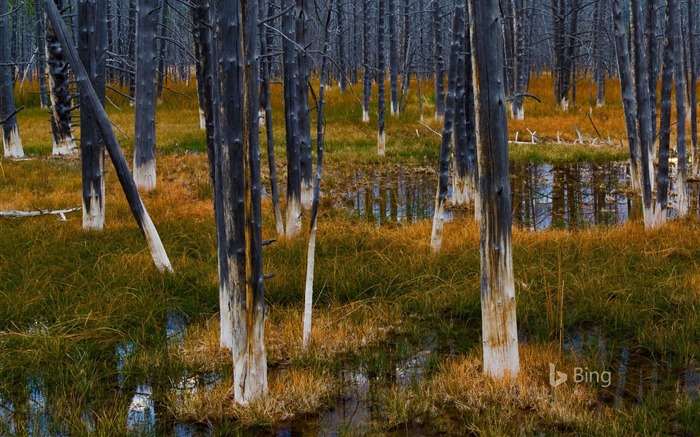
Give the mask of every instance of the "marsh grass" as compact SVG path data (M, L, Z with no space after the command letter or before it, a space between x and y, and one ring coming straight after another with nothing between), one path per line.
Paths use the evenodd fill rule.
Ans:
M328 197L322 201L316 253L315 315L310 350L301 348L301 316L307 229L299 239L281 240L265 248L265 271L277 274L265 284L269 312L266 329L272 397L244 408L231 401L231 356L218 350L218 305L216 245L204 135L198 128L196 101L167 95L158 115L159 188L143 196L176 271L162 276L154 267L111 168L107 168L106 227L102 233L82 232L80 213L69 214L66 223L51 217L0 220L0 397L11 404L19 433L29 428L31 381L40 381L51 421L71 435L87 435L86 414L97 434L125 434L130 401L140 384L152 385L154 403L163 422L210 423L223 430L245 427L273 428L281 421L314 420L343 393L340 371L349 364L377 376L390 373L398 355L410 354L409 348L395 347L403 339L437 338L418 382L407 385L384 383L372 402L373 432L439 428L450 434L495 434L536 433L619 435L677 432L697 435L698 398L665 391L645 398L639 407L625 404L613 411L593 386L570 386L555 392L547 384L547 362L615 366L618 362L594 348L566 349L563 358L556 352L559 310L563 310L565 340L592 328L610 341L610 350L624 344L634 355L653 357L679 374L700 356L700 324L697 305L700 298L700 224L697 219L671 222L661 230L645 233L640 223L570 232L551 230L535 233L513 230L513 250L519 325L523 340L523 373L512 387L485 380L480 370L479 232L475 223L459 219L446 223L442 253L433 256L429 246L430 222L378 227L349 216ZM415 103L403 116L388 118L388 158L376 158L375 113L370 124L360 123L360 107L350 93L341 96L335 87L328 95L328 165L323 187L330 192L343 189L339 172L360 167L409 168L433 178L437 160L437 138L418 123ZM30 105L18 118L31 161L0 161L0 209L55 209L80 205L79 159L50 159L51 142L46 112ZM511 146L512 159L571 162L620 160L627 153L621 148L551 145ZM558 113L548 104L526 104L526 122L538 125L538 135L556 136L555 127L588 120L584 112ZM624 123L612 90L607 108L595 109L598 128L624 139ZM123 145L130 160L133 111L126 102L115 101L122 109L109 109L111 118L128 133ZM184 315L188 332L180 344L166 337L165 331L169 311ZM280 116L274 121L280 180L284 181L284 125ZM263 201L264 238L275 237L269 199ZM209 382L194 390L182 381L207 375ZM551 84L546 77L535 81L542 94ZM274 92L276 114L281 110L281 92ZM556 296L563 286L564 302L561 309ZM193 85L180 90L193 94ZM433 114L427 103L423 113Z

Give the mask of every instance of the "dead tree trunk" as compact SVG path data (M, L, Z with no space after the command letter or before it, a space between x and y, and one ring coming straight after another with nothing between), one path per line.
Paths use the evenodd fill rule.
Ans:
M393 117L399 114L399 103L398 80L398 28L396 16L396 0L388 0L389 12L388 11L389 23L389 55L390 89L390 113Z
M24 153L17 123L16 112L14 97L14 90L13 69L10 54L10 40L8 37L8 15L7 0L0 0L0 121L2 121L2 136L4 156L10 158L20 158L24 156Z
M81 152L82 176L83 228L87 230L100 230L104 227L105 209L105 196L104 163L105 154L104 145L98 126L92 114L87 108L89 104L86 100L86 96L81 94L80 101L82 109L80 113L81 136L80 140ZM106 85L107 27L106 0L80 0L78 4L78 49L79 55L99 100L104 105Z
M377 53L377 71L376 75L378 87L378 137L377 148L379 156L385 156L386 150L385 115L385 68L384 37L385 15L385 4L386 0L378 0Z
M477 103L476 113L480 203L481 215L480 227L481 237L481 295L484 372L495 378L516 377L519 371L518 338L516 316L516 305L512 259L511 224L511 200L508 153L507 114L503 75L503 54L499 6L498 0L480 0L477 7L475 0L469 0L473 57L475 95Z
M700 178L700 151L698 147L697 110L697 71L696 34L697 30L696 21L696 6L697 2L691 0L687 0L688 15L689 61L690 80L689 82L690 100L690 117L691 135L692 157L692 174L695 179Z
M233 334L234 398L236 402L247 403L267 393L267 365L264 344L264 320L265 316L262 266L260 162L258 144L259 66L258 62L257 7L255 0L242 2L219 0L217 7L217 35L222 116L222 187L224 191L224 208L227 243L227 258L232 295L231 307L233 323Z
M672 34L674 42L674 73L675 85L677 144L677 195L678 209L677 214L679 218L686 217L688 210L687 181L686 125L686 115L685 100L686 92L684 56L683 55L684 49L681 19L681 0L669 0L667 7L672 8ZM696 86L692 82L691 86Z
M155 227L140 197L117 139L110 122L91 83L88 75L83 65L80 61L78 54L68 35L66 27L62 20L58 9L52 0L43 0L47 16L56 33L59 42L66 52L76 77L80 93L86 97L87 110L91 112L97 123L123 189L133 215L146 239L156 267L161 270L172 271L171 265Z
M278 236L285 236L284 223L281 212L279 201L279 195L274 148L274 134L272 120L272 108L270 90L271 62L269 49L273 42L271 31L263 26L259 26L261 49L262 74L261 91L265 114L265 121L267 145L267 152L273 208L275 216L276 228ZM274 16L274 4L268 1L268 16ZM259 1L261 21L262 19L264 2Z
M433 222L431 236L431 248L434 253L438 253L441 247L444 217L444 211L447 198L450 166L450 143L453 138L453 125L455 121L456 106L458 89L458 82L464 80L459 74L461 59L462 42L465 37L465 26L464 22L465 10L463 0L455 1L453 17L452 36L448 69L448 81L447 98L440 150L439 171L439 177L435 203Z
M440 9L438 0L431 0L431 7L432 17L431 21L432 35L434 47L434 62L435 84L435 118L440 119L444 118L445 106L444 79L443 54L443 47L441 23Z
M462 57L462 62L457 65L462 70L458 72L462 79L458 82L455 106L455 117L453 138L454 146L453 179L453 201L457 204L468 204L473 201L475 206L475 219L479 220L478 176L475 123L475 112L472 59L470 35L466 34L462 41L463 52Z
M596 95L596 106L601 107L605 105L605 74L603 66L603 59L601 47L601 40L605 31L605 12L607 5L603 0L596 3L595 12L595 28L593 36L594 40L594 56L595 60L594 73L594 78L596 85L597 94Z
M299 49L295 50L298 60L298 70L299 74L295 79L295 85L298 89L297 94L298 102L296 107L298 112L297 116L298 128L296 139L299 143L299 163L301 175L301 204L303 208L310 209L313 197L311 140L310 131L310 120L308 96L308 89L310 73L309 68L309 56L307 52L309 45L310 17L308 0L296 0L297 6L295 10L296 18L295 22L297 43Z
M133 174L137 187L147 190L153 190L156 186L156 148L155 125L156 83L156 70L157 66L156 49L159 0L138 0L137 9L136 50L135 125Z
M325 22L325 36L324 41L322 65L321 65L319 93L317 104L317 136L316 140L317 148L317 161L314 185L314 194L311 212L309 242L307 252L307 266L305 288L305 305L303 323L303 347L307 348L311 333L313 298L314 269L315 265L315 244L317 229L317 223L320 200L320 187L322 174L324 130L324 113L323 115L326 73L328 46L329 37L328 33L330 22L330 11Z
M290 0L283 3L288 11L282 17L282 31L285 36L283 40L284 88L285 116L286 147L287 161L287 189L286 232L288 236L296 236L301 230L301 181L300 158L300 142L296 139L301 135L299 132L298 107L300 100L298 93L299 89L296 85L299 76L298 59L294 42L296 40L295 33L295 17L297 13L298 2L296 6L294 0Z
M159 102L162 102L162 96L164 84L166 74L165 69L166 45L166 34L167 28L166 24L168 5L167 1L163 0L160 6L160 16L159 20L160 36L158 40L159 49L157 75L157 98Z
M632 188L636 193L641 193L642 182L641 181L641 169L639 145L637 126L636 122L637 118L637 104L634 89L634 84L631 66L630 56L627 39L626 25L622 7L622 0L613 0L612 3L611 15L613 22L615 37L615 44L624 114L628 139L628 147L630 155L630 179Z
M221 140L219 84L217 62L217 50L214 15L214 6L210 0L198 0L192 9L193 17L193 36L199 48L198 61L202 75L201 88L202 108L204 113L210 176L213 189L213 195L217 242L219 286L220 330L220 348L232 350L233 346L233 320L231 314L231 287L229 281L229 267L227 253L226 225L224 212L223 167Z
M51 123L53 138L53 155L69 155L78 152L73 136L71 124L71 101L69 85L69 69L66 56L57 38L54 28L47 21L46 26L46 44L47 74L49 81L49 89L52 113L51 114ZM55 0L57 8L62 9L62 0Z
M371 46L369 32L369 23L370 17L369 4L370 0L362 0L363 20L362 30L363 50L363 68L364 72L363 77L363 109L362 122L369 122L370 103L372 88L372 76L371 71L372 67L370 53L370 48Z
M656 104L657 100L657 86L659 71L659 57L657 40L658 20L658 6L656 0L647 0L645 14L646 23L645 36L645 40L647 51L648 74L649 80L649 92L651 120L651 130L652 146L650 152L650 159L653 163L656 151L655 147L657 132L656 124L657 116Z
M45 54L45 50L38 49L37 67L36 70L39 81L40 99L40 105L42 109L49 107L49 101L47 89L45 69L46 61ZM37 45L39 48L45 40L45 22L43 18L43 9L38 1L35 5L36 35Z
M653 179L653 170L652 151L654 143L652 133L651 107L649 87L648 65L644 48L644 30L640 0L631 0L631 17L633 36L635 88L637 107L637 129L640 147L641 168L642 176L642 193L645 227L650 227L653 222L653 206L652 201Z
M671 119L671 99L674 71L674 46L675 42L673 37L675 0L667 0L665 40L663 55L663 66L661 90L661 104L658 165L657 182L657 194L656 203L653 210L653 220L650 227L659 227L665 223L667 215L669 180L669 162Z

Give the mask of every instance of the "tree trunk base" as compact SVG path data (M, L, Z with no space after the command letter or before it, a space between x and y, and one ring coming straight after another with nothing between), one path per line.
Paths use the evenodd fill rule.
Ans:
M19 133L18 127L15 125L8 135L3 135L3 140L4 156L8 158L21 158L25 157L21 140Z

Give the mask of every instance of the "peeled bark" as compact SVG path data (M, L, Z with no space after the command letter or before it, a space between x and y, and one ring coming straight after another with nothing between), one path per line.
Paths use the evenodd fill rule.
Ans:
M453 126L455 119L456 106L459 79L464 80L459 75L459 63L463 62L460 58L460 53L465 35L464 16L464 4L460 1L456 1L453 15L452 36L449 61L447 99L440 151L439 172L439 177L434 212L433 223L431 235L431 248L434 253L439 252L441 246L444 218L444 213L448 192L449 171L450 163L450 143L453 137Z
M47 63L47 72L51 105L51 124L53 137L53 155L68 155L76 153L78 150L73 137L71 122L71 102L69 84L69 68L65 53L59 42L53 27L47 22L45 46ZM62 8L62 0L55 0L57 8Z
M2 127L2 136L4 156L10 158L20 158L24 156L22 144L19 133L16 115L9 116L16 111L14 97L14 85L10 55L7 20L7 0L0 0L0 120L4 120Z
M512 257L511 216L511 200L508 153L507 115L503 73L503 49L500 43L501 33L499 0L481 0L476 6L476 0L469 0L469 12L472 24L471 28L476 106L477 138L481 219L480 226L482 335L483 341L484 373L495 378L515 378L519 371L519 360L515 294Z
M147 190L153 190L156 186L156 148L155 125L156 83L156 69L157 65L156 52L156 35L158 19L159 0L138 0L137 11L136 45L135 127L133 174L137 187Z
M626 29L622 7L622 0L613 0L612 3L611 15L614 27L616 52L623 107L625 118L626 128L628 139L628 147L630 155L630 177L632 189L637 193L641 193L642 186L641 177L639 144L636 120L637 120L637 103L634 91L634 83L632 74L629 49L628 49Z
M128 166L110 122L89 79L88 75L83 65L80 61L77 51L69 38L66 27L55 4L50 0L43 0L47 15L55 31L61 45L66 52L75 74L80 93L86 97L87 110L91 112L97 123L102 137L105 143L133 215L146 239L154 262L158 269L172 272L172 267L153 223L140 197L129 171Z
M81 149L82 177L83 227L87 230L101 230L104 226L105 213L104 146L95 118L87 108L86 96L80 95L81 107L80 115L81 133L80 143ZM106 87L105 83L107 46L107 29L106 0L80 0L78 4L78 50L81 61L86 67L86 71L99 100L104 105Z

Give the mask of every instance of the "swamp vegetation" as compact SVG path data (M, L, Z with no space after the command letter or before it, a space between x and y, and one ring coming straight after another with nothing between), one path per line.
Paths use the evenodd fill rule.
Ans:
M269 397L241 406L233 402L231 356L219 350L217 249L204 133L199 130L197 100L166 93L157 113L159 184L143 196L172 262L174 274L156 270L111 168L106 175L105 227L102 232L83 232L79 214L0 220L0 434L33 435L413 435L426 434L469 435L700 435L700 226L697 188L690 185L690 216L646 233L626 175L627 149L615 142L626 137L618 86L606 86L606 106L562 112L545 103L529 105L527 120L509 122L511 141L528 142L531 132L553 141L510 145L514 219L513 256L522 372L514 384L497 383L482 374L480 340L479 229L469 209L449 209L440 254L430 251L431 209L436 185L439 138L418 122L417 101L411 101L401 116L386 118L386 157L377 157L374 125L361 123L362 107L350 92L326 91L326 160L316 241L315 318L308 349L302 348L302 320L308 216L304 215L301 236L278 240L264 249L264 271L276 274L266 284ZM29 87L16 98L26 109L18 115L27 160L0 160L0 210L53 210L81 204L80 162L77 157L52 158L47 116ZM133 108L116 96L109 116L125 132L132 132ZM275 219L269 197L263 198L263 239L276 238ZM575 367L612 374L610 383L574 381ZM550 362L570 378L558 388L549 385ZM285 181L284 141L276 143L278 180ZM597 135L591 123L611 145L573 142ZM551 87L551 77L533 79L531 92ZM273 84L272 105L281 108L282 87ZM275 138L284 138L284 120L274 119ZM133 137L120 139L129 159L133 152ZM426 94L422 109L430 114L435 104ZM194 97L194 85L177 90ZM580 95L589 95L586 82L579 84ZM440 122L425 120L436 131Z

